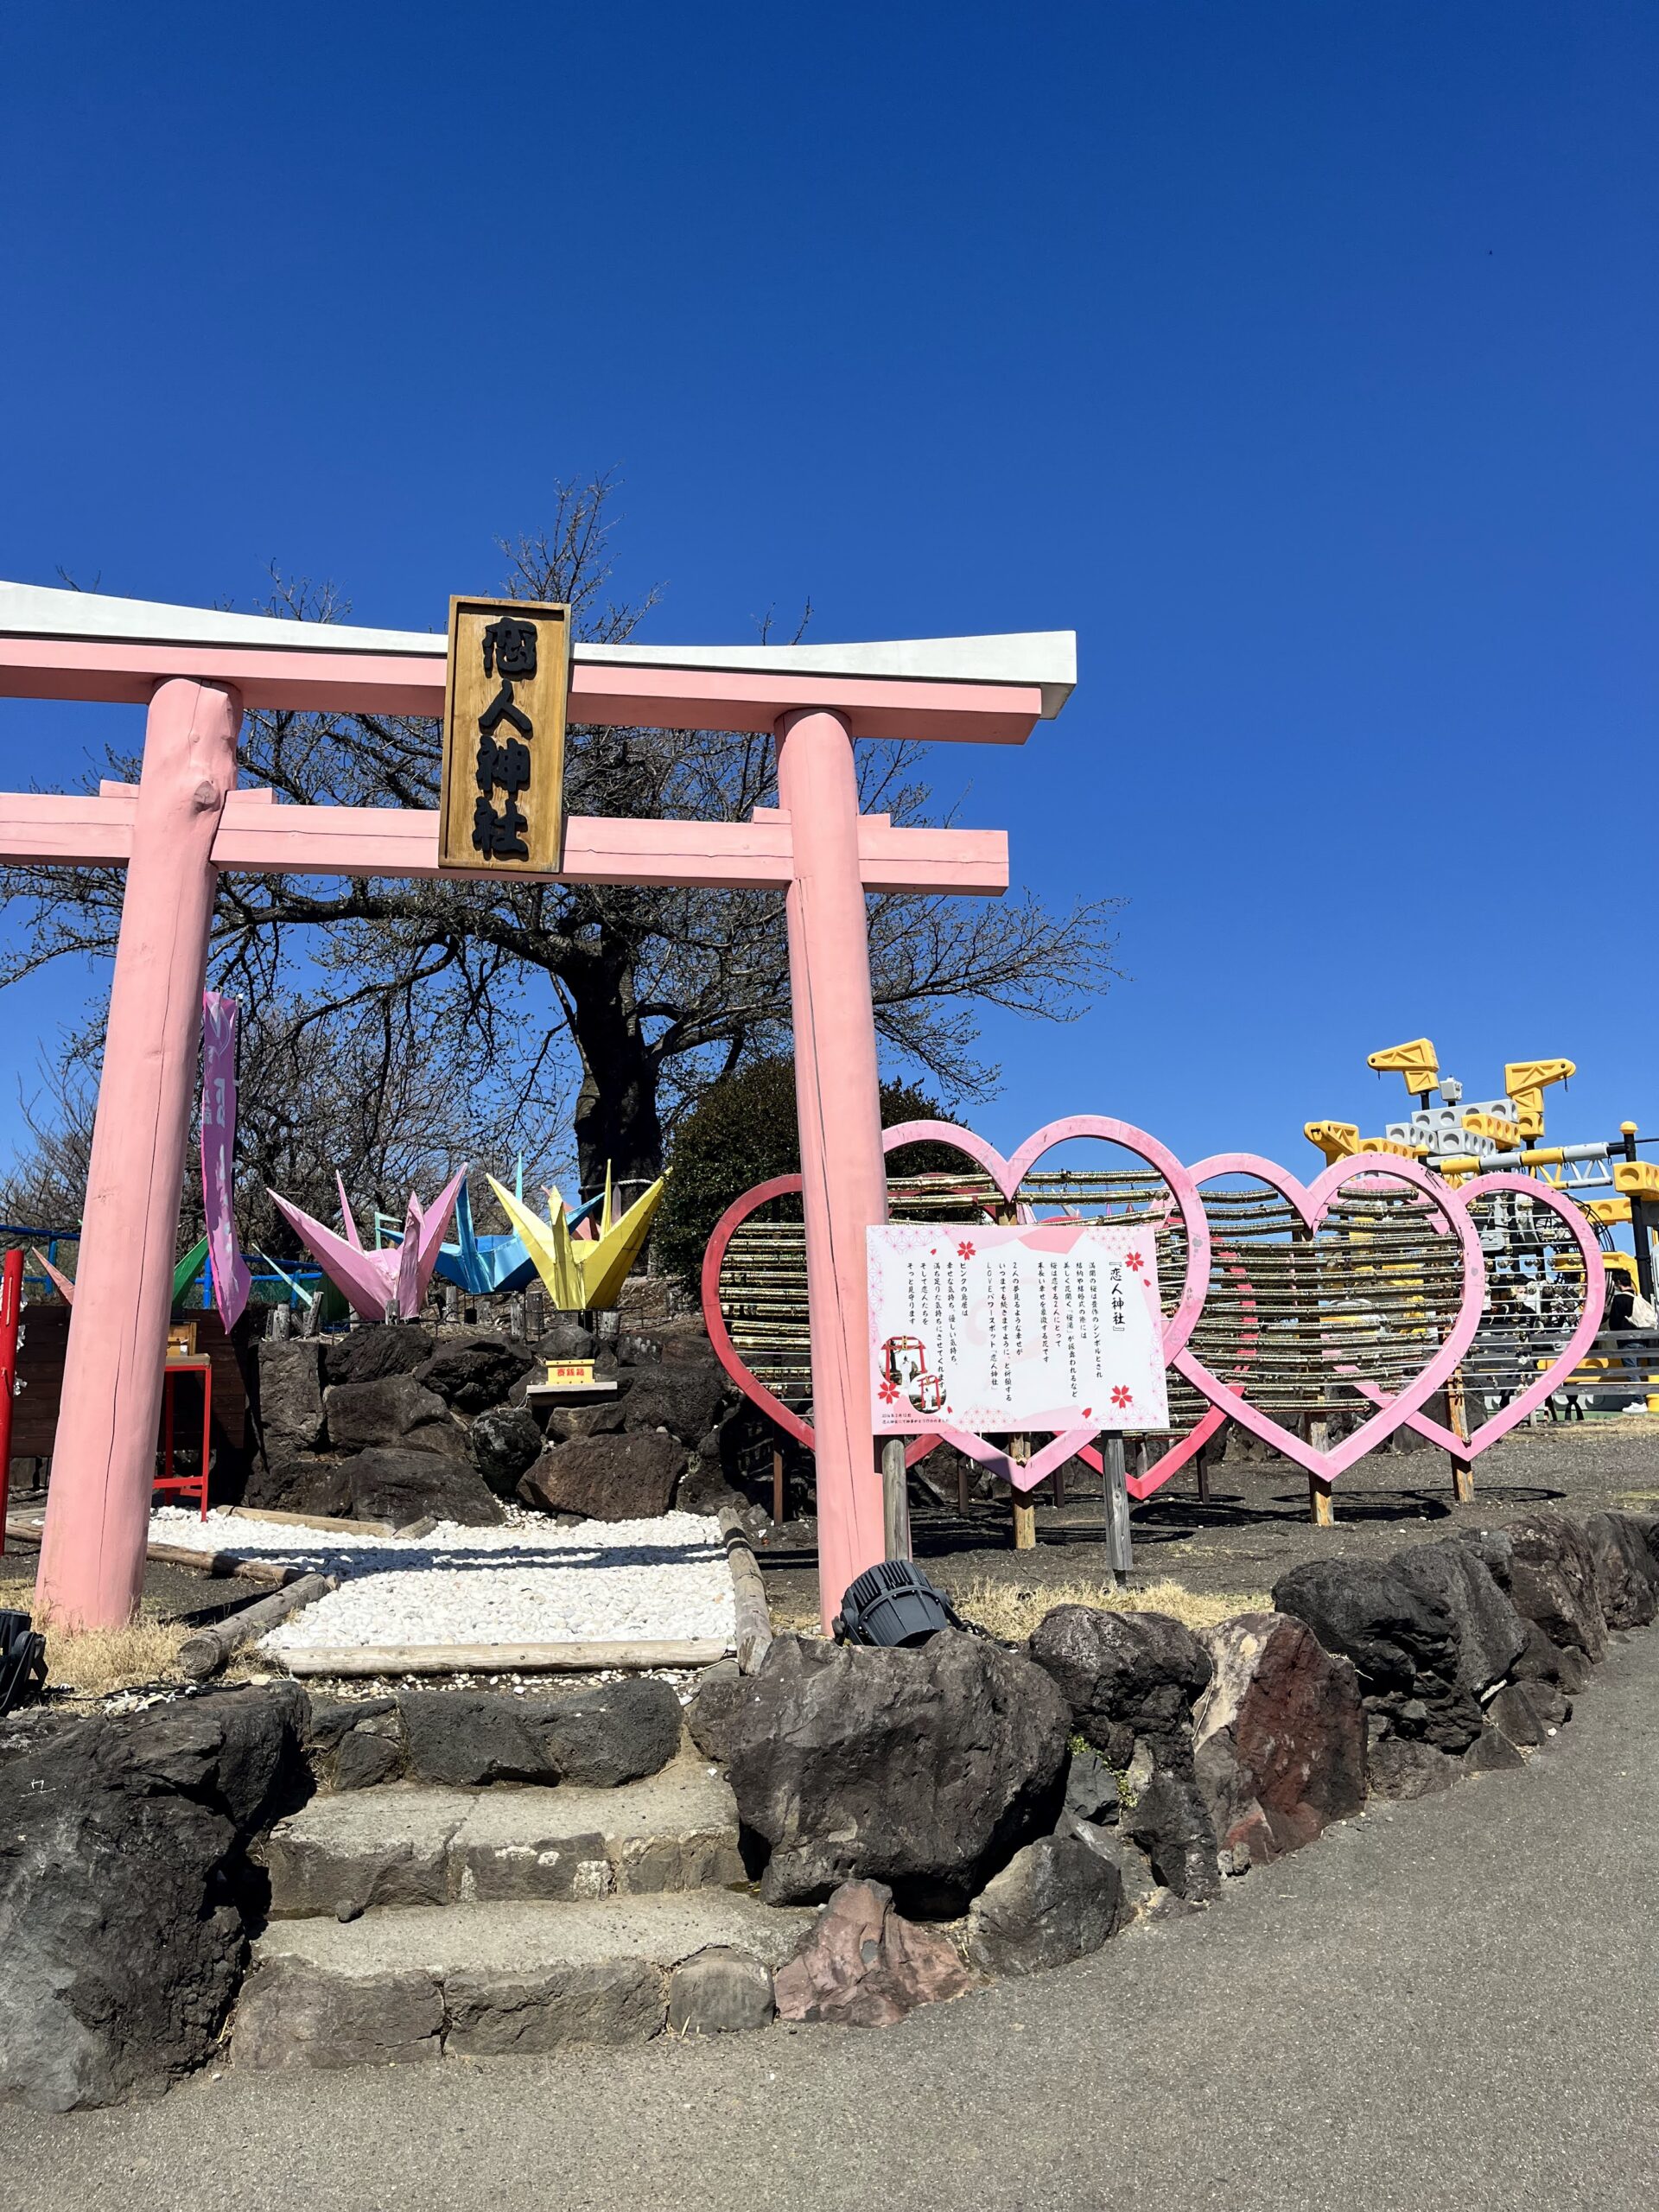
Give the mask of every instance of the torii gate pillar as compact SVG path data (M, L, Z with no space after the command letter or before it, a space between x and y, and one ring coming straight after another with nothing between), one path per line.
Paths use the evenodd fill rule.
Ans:
M211 856L227 795L234 784L242 707L235 689L175 677L158 683L149 707L92 1147L73 1317L67 1344L40 1579L52 1611L69 1621L104 1624L131 1618L141 1598L163 1375L157 1348L165 1343L217 872Z
M819 1590L826 1629L849 1581L884 1557L883 1505L868 1402L868 1312L864 1230L887 1218L865 893L859 854L859 801L852 745L846 722L833 712L817 711L786 715L779 724L779 801L791 823L794 872L786 902L807 1268L817 1477L820 1495L842 1501L842 1511L819 1513Z

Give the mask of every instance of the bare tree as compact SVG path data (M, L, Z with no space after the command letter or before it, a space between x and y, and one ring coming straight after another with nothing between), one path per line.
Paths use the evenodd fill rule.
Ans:
M415 1000L372 999L320 1025L304 998L281 998L244 1011L238 1038L239 1104L236 1179L236 1216L245 1247L286 1260L299 1255L296 1239L267 1195L273 1188L327 1223L338 1218L337 1169L366 1234L377 1209L401 1222L410 1188L429 1198L463 1161L511 1177L515 1152L526 1156L531 1183L562 1173L563 1116L524 1121L512 1087L458 1081L455 1046L423 1020L417 1034L407 1027ZM96 1101L98 1039L90 1032L54 1060L42 1062L41 1090L19 1102L26 1139L0 1186L0 1208L11 1221L54 1229L75 1226L84 1202ZM181 1228L187 1244L206 1227L194 1147L188 1150L181 1193ZM480 1229L506 1228L487 1192L476 1194L475 1211Z
M499 1118L544 1121L566 1108L575 1072L574 1121L582 1187L657 1173L676 1117L713 1082L753 1057L790 1049L784 894L486 881L339 880L229 874L221 879L213 927L213 975L252 1006L292 997L296 975L314 978L292 1018L301 1031L374 1018L387 1036L433 1040L449 1082L493 1090ZM1111 979L1110 899L1084 901L1056 915L1029 893L1002 902L892 895L869 901L874 1012L881 1041L955 1101L989 1092L999 1071L976 1054L979 1007L990 1003L1052 1022L1076 1019ZM567 804L571 813L736 821L776 800L776 752L769 737L659 729L575 727L568 734ZM295 803L434 807L440 793L436 727L410 717L260 713L249 717L241 750L246 776ZM630 603L610 596L611 480L560 486L548 531L502 544L513 596L569 602L578 636L612 642L629 637L659 594ZM122 872L32 866L0 870L0 887L29 916L25 942L0 967L1 983L67 953L111 955L118 925ZM938 819L914 745L859 747L861 803L906 825ZM329 620L347 611L333 594L277 581L274 611ZM131 779L137 762L111 755L113 771Z

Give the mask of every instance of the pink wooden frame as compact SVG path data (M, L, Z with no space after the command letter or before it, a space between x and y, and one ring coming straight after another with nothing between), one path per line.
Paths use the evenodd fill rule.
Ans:
M807 1449L817 1450L814 1427L792 1410L753 1374L732 1341L721 1308L719 1290L721 1267L734 1232L764 1204L778 1197L803 1195L803 1178L798 1174L786 1174L765 1180L741 1196L721 1214L705 1249L700 1281L700 1295L705 1325L715 1356L741 1391L785 1433ZM928 1432L906 1444L906 1465L914 1465L936 1448L941 1440L938 1434Z
M1448 1195L1472 1220L1471 1203L1476 1198L1501 1190L1523 1194L1557 1214L1569 1230L1585 1268L1585 1305L1578 1324L1560 1351L1531 1384L1465 1439L1421 1410L1412 1414L1408 1426L1458 1459L1471 1462L1532 1414L1576 1369L1599 1332L1605 1301L1605 1269L1592 1229L1579 1205L1548 1184L1511 1169L1478 1174ZM1390 1402L1375 1385L1361 1382L1356 1386L1379 1405Z
M1111 1117L1082 1114L1051 1122L1032 1134L1009 1158L974 1132L937 1121L900 1124L884 1132L884 1149L889 1153L909 1142L943 1142L964 1154L988 1173L1003 1198L1012 1203L1021 1179L1039 1157L1062 1142L1087 1136L1114 1143L1143 1159L1165 1178L1187 1235L1187 1262L1181 1295L1174 1313L1163 1324L1166 1363L1186 1344L1201 1309L1210 1270L1211 1243L1208 1223L1193 1179L1175 1156L1145 1131ZM1023 1465L978 1434L943 1424L938 1431L944 1440L1022 1492L1029 1490L1091 1442L1101 1423L1062 1431Z
M1127 1475L1125 1485L1128 1495L1138 1503L1145 1501L1167 1483L1224 1425L1228 1416L1220 1408L1210 1407L1186 1435L1173 1443L1141 1476ZM1217 1260L1245 1285L1244 1311L1253 1318L1255 1308L1248 1275L1236 1256L1218 1245L1214 1248ZM1247 1375L1260 1331L1253 1328L1241 1338L1240 1361L1228 1379L1235 1383ZM1102 1453L1091 1446L1080 1448L1077 1457L1098 1473L1105 1473Z
M1249 1402L1239 1391L1214 1376L1190 1350L1183 1349L1174 1360L1179 1370L1220 1410L1321 1481L1330 1484L1395 1429L1405 1424L1448 1379L1461 1362L1479 1325L1484 1290L1484 1261L1471 1217L1452 1203L1452 1193L1412 1160L1363 1153L1334 1162L1306 1186L1288 1171L1259 1155L1240 1153L1213 1155L1192 1168L1192 1181L1198 1185L1235 1173L1268 1184L1290 1204L1310 1230L1316 1230L1337 1191L1363 1176L1377 1176L1415 1188L1433 1205L1459 1241L1463 1263L1462 1296L1457 1318L1443 1344L1414 1382L1332 1448L1319 1450Z

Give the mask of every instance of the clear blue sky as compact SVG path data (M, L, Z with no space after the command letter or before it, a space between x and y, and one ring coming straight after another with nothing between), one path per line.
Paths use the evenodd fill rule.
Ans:
M626 587L668 584L651 637L723 642L810 596L823 639L1076 626L1081 682L1072 705L1024 750L936 753L941 785L971 784L963 818L1011 829L1016 880L1123 893L1121 985L1078 1030L995 1025L1007 1080L980 1124L1004 1141L1060 1111L1109 1110L1143 1122L1184 1154L1240 1145L1312 1165L1300 1123L1325 1114L1378 1128L1404 1095L1364 1070L1365 1051L1427 1031L1473 1098L1497 1090L1504 1058L1567 1053L1582 1069L1551 1135L1602 1135L1624 1115L1659 1128L1651 980L1659 9L1589 0L1393 0L1383 7L1112 0L1022 12L975 4L481 10L425 6L135 9L10 13L0 82L4 459L0 575L188 602L256 601L267 563L340 584L364 622L438 626L449 594L498 582L494 537L535 527L554 478L620 466ZM0 775L66 781L90 739L131 727L123 710L0 706ZM68 980L15 993L0 1030L0 1096L66 1012Z

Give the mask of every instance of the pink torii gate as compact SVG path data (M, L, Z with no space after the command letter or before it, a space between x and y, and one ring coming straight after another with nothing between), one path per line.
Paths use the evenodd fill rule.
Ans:
M0 585L0 695L145 704L149 712L139 785L104 784L97 796L0 794L0 859L127 868L39 1585L44 1611L91 1626L130 1619L142 1587L172 1271L215 885L220 869L315 874L437 876L438 817L435 810L279 805L270 789L237 790L237 742L244 709L275 708L441 716L445 678L444 636L300 624L18 585ZM828 1621L849 1580L883 1556L882 1499L868 1412L864 1229L887 1217L865 900L872 891L1000 894L1009 881L1005 832L904 829L859 811L852 745L856 739L1020 743L1063 705L1074 683L1075 638L1067 632L887 644L712 649L577 645L569 705L572 721L775 733L781 803L743 823L570 818L562 880L734 888L785 886L816 1414L821 1603Z

